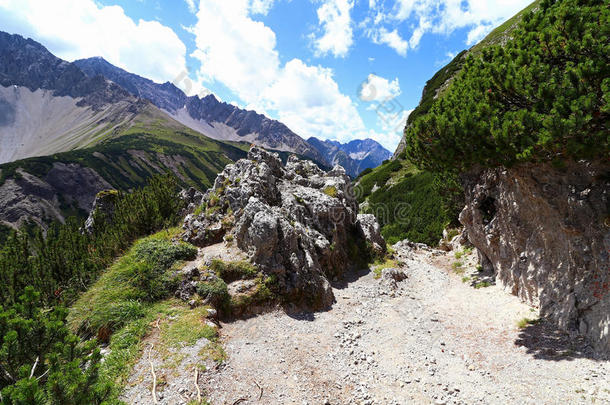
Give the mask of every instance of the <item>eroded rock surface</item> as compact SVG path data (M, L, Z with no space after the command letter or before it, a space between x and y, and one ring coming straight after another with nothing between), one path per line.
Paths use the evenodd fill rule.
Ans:
M465 177L466 205L460 216L460 221L464 224L470 241L478 249L483 267L493 267L497 282L529 304L540 306L541 315L554 320L561 329L578 331L587 336L598 349L610 351L610 231L608 166L601 163L571 163L561 170L546 166L527 165L510 169L491 169L478 174Z
M329 280L339 276L369 253L366 245L377 245L379 250L385 250L385 243L373 218L358 218L356 201L350 190L350 179L339 165L329 172L322 171L314 163L291 156L284 168L277 154L255 147L250 150L248 157L228 166L218 175L213 188L206 193L201 208L184 219L184 239L198 246L207 246L224 241L232 243L248 255L249 260L266 274L277 276L280 292L291 302L313 308L328 307L334 299Z

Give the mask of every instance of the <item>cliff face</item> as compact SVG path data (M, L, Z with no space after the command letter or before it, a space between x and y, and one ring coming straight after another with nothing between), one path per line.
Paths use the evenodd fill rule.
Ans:
M509 169L497 168L463 176L463 181L466 192L466 205L459 218L465 227L470 241L477 248L484 267L493 267L497 282L529 304L539 306L541 315L554 320L562 330L577 331L587 336L599 350L610 350L610 212L609 208L610 178L607 164L578 162L559 170L548 165L529 164Z

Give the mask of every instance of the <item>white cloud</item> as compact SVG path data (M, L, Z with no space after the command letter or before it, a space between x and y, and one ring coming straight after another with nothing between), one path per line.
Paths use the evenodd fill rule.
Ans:
M384 44L395 50L398 54L402 56L406 56L407 51L409 44L406 40L402 38L396 29L389 31L386 28L382 27L373 31L372 31L370 35L374 43L379 44Z
M317 66L309 66L299 59L293 59L287 63L280 73L278 78L263 94L263 102L268 109L277 111L279 119L297 133L304 137L315 136L327 139L334 139L344 142L352 139L356 133L364 131L364 124L351 99L340 91L330 69Z
M370 73L366 81L362 83L358 93L359 98L364 101L370 102L374 101L385 102L398 96L401 92L398 77L391 81L382 77Z
M387 9L383 2L375 2L371 3L370 20L374 24L368 26L368 33L374 42L388 45L404 56L408 49L415 49L419 44L421 39L426 33L449 34L457 29L470 27L465 43L469 46L481 40L495 26L500 24L528 5L532 0L396 0L391 8ZM394 41L381 41L381 32L392 33L391 28L399 27L401 31L408 32L410 36L406 47L404 42L398 41L401 33L397 32ZM384 26L389 24L390 30Z
M314 44L318 55L324 55L331 52L335 57L345 57L353 43L353 37L352 22L350 12L354 6L353 0L326 0L318 9L317 12L319 23L323 28L324 34L320 37L315 39Z
M61 0L47 1L25 0L0 0L0 26L4 30L30 37L42 43L53 53L60 57L71 61L76 59L97 56L102 56L111 63L124 69L159 82L171 81L186 70L185 56L186 47L172 29L156 21L140 20L136 22L126 16L122 8L118 6L101 7L94 0Z
M261 22L255 21L250 18L249 0L216 1L212 0L201 0L198 14L198 21L191 31L196 37L197 50L191 55L201 61L200 75L204 80L220 82L233 91L236 95L247 103L255 102L262 91L275 81L280 65L278 53L275 49L276 43L275 33Z
M251 13L256 14L267 15L269 11L272 7L274 2L274 0L251 0L250 7Z
M493 28L493 24L481 24L470 30L467 36L466 45L470 46L475 44L482 40Z
M197 11L197 9L194 0L185 0L186 3L188 8L191 13L196 13Z
M274 32L262 23L252 19L253 12L247 0L237 0L222 3L210 0L201 0L197 23L191 31L196 37L197 51L193 54L202 61L200 76L209 81L218 81L238 96L246 107L279 119L295 132L305 138L312 136L344 142L357 138L363 138L370 135L382 140L384 136L368 131L353 100L341 92L331 69L320 66L312 66L299 59L292 59L284 65L280 64ZM394 147L399 141L389 137L384 140L386 146ZM396 91L397 81L388 82L388 90Z

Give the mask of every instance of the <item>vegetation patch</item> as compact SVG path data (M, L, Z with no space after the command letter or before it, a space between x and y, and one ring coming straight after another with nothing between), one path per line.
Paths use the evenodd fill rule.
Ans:
M526 13L505 44L488 46L479 53L469 56L460 72L445 93L435 101L426 114L416 117L405 131L408 158L421 168L435 171L464 172L472 168L510 166L523 162L560 162L568 160L607 158L610 149L607 124L610 119L610 88L608 84L608 46L607 35L600 35L600 21L607 21L609 11L604 1L563 0L541 2L535 11Z
M93 286L84 294L79 299L71 309L69 321L73 330L84 336L96 336L103 341L107 341L112 333L133 320L144 317L148 304L166 297L178 281L172 275L170 268L176 261L192 259L196 254L196 248L185 243L174 243L170 240L180 231L175 229L171 231L163 231L136 242L130 251L107 270Z
M484 288L488 287L492 285L491 283L487 281L482 281L484 282L479 282L474 285L474 288L477 289Z
M227 283L233 282L234 280L250 279L254 278L258 275L259 271L256 266L246 261L236 261L226 262L219 259L213 259L210 265L210 269L216 273L217 275Z
M161 341L166 348L178 348L184 346L192 346L199 340L203 338L212 341L216 339L217 335L217 331L215 327L210 326L205 323L208 313L209 306L202 306L192 309L186 307L180 303L175 303L167 313L166 321L160 324L160 335Z
M540 319L523 318L517 322L517 326L519 329L523 329L528 326L538 324L540 321Z
M324 193L329 196L333 198L336 198L338 194L337 188L334 186L328 186L323 189L323 191Z

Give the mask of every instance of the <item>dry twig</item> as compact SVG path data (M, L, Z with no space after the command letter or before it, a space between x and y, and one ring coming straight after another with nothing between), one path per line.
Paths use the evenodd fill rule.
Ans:
M151 369L152 376L153 378L152 395L153 399L153 403L157 403L156 392L156 374L154 369L154 365L151 359L151 353L154 346L152 343L150 346L148 357Z

